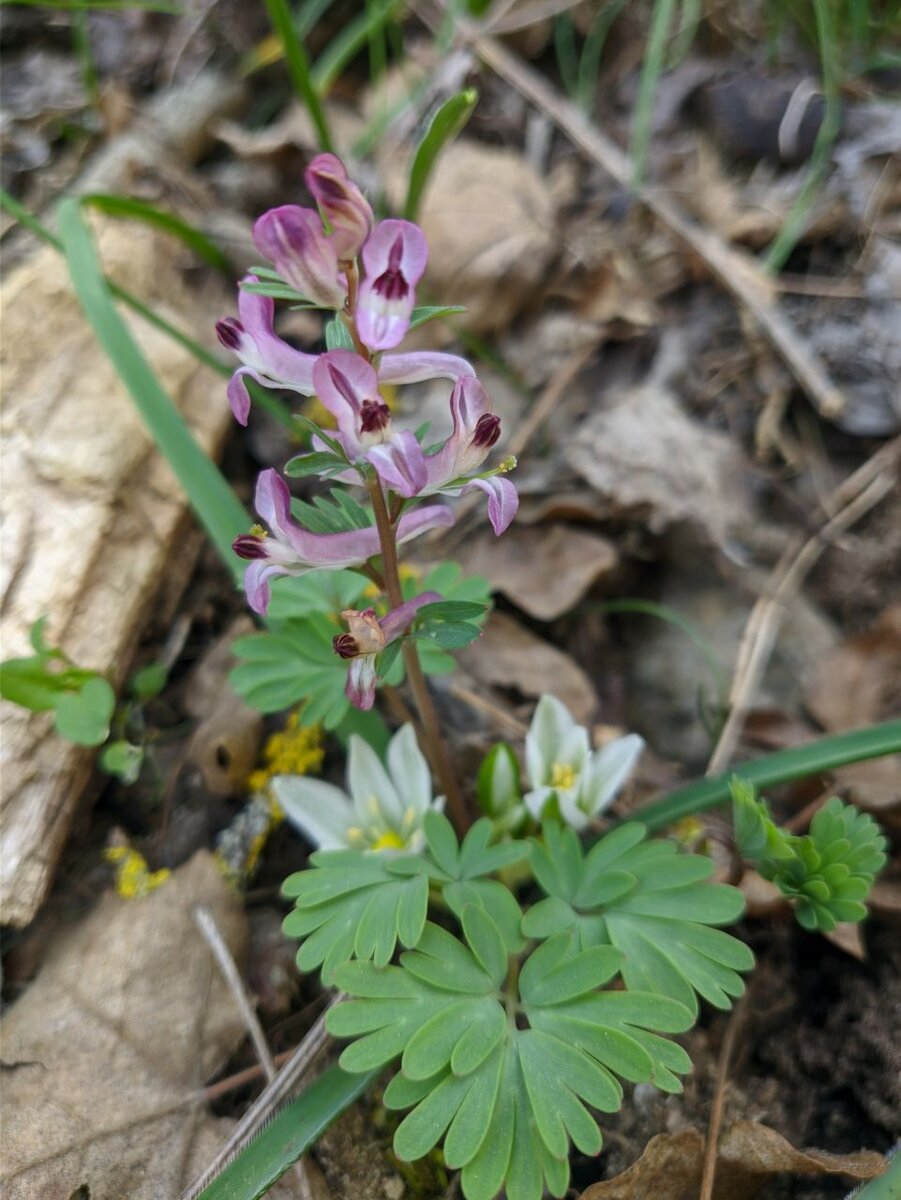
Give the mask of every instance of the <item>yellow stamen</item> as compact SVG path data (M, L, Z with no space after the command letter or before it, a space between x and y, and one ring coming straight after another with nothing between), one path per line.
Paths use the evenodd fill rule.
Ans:
M403 849L405 845L404 840L395 831L388 831L377 839L372 845L372 849L376 851L387 849Z
M250 535L260 538L265 538L269 536L268 532L264 527L257 523L255 523L250 530Z
M573 787L577 779L577 774L574 768L569 764L565 763L555 762L551 768L550 786L555 788L568 789Z

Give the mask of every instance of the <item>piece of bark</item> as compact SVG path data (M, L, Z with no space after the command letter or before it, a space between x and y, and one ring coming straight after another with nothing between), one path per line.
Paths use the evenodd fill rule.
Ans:
M28 629L40 616L48 616L48 642L60 646L76 664L102 672L119 685L170 560L182 560L194 545L186 496L149 437L132 402L80 311L62 257L47 247L9 275L0 291L5 335L0 356L6 395L3 412L3 571L0 577L1 630L4 658L28 653ZM93 752L67 743L52 732L52 717L3 704L3 797L0 822L4 851L0 872L0 900L4 922L20 927L31 921L48 888L75 809L90 774ZM173 323L202 339L231 301L220 289L200 295L186 286L177 267L185 253L177 243L143 224L101 224L100 246L106 270ZM126 312L125 316L149 362L208 454L217 455L230 422L221 379L166 335Z

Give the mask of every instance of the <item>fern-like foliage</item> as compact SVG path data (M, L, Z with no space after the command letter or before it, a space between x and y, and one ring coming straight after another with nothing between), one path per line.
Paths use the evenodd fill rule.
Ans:
M567 933L545 941L528 956L516 981L517 960L509 956L506 940L485 908L465 903L460 918L465 941L428 922L416 950L401 954L399 965L379 969L371 962L351 962L336 971L336 983L353 998L330 1011L327 1024L333 1035L357 1039L341 1055L343 1068L360 1072L400 1059L400 1069L384 1093L388 1108L411 1109L395 1132L394 1151L405 1160L419 1158L444 1138L444 1157L450 1168L462 1168L462 1188L467 1200L489 1200L505 1187L508 1200L539 1200L545 1187L558 1198L568 1189L570 1141L584 1153L598 1153L603 1139L589 1108L612 1113L621 1105L622 1089L616 1075L678 1091L677 1073L691 1068L684 1050L659 1035L688 1029L693 1013L675 1001L654 994L597 991L622 968L622 953L608 945L572 952Z
M808 931L830 932L838 922L858 922L868 915L865 902L875 876L885 863L886 840L874 819L833 796L813 817L808 834L799 837L774 824L765 801L758 798L752 785L735 777L731 784L736 842L744 857L756 862L757 870L792 900L797 921Z
M466 904L476 904L490 913L511 951L518 951L524 944L520 931L522 913L510 889L487 875L529 857L529 843L507 841L491 846L492 826L486 818L472 826L460 847L448 818L430 811L422 824L427 842L422 854L394 858L357 851L319 851L310 857L311 868L291 875L283 884L283 894L295 900L295 909L282 922L285 934L304 941L297 955L298 966L305 972L320 967L324 983L332 985L337 967L353 958L371 960L380 968L390 962L398 943L408 949L417 945L425 925L430 881L442 888L445 902L458 916Z
M531 861L536 880L548 898L531 907L523 922L523 932L530 937L549 937L566 931L572 951L610 944L622 953L622 977L629 988L669 997L697 1013L697 994L719 1008L728 1008L744 988L739 973L753 967L753 956L745 944L713 926L731 923L741 916L745 903L737 888L708 882L715 864L705 856L680 853L675 843L659 839L647 841L645 826L635 822L622 825L596 843L586 855L574 831L550 821L543 826L543 840L534 844Z

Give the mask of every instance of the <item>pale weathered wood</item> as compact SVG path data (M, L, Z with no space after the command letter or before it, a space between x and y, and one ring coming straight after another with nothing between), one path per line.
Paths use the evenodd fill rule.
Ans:
M81 314L60 256L50 248L41 250L5 280L1 292L4 333L0 362L5 397L2 414L2 559L0 625L3 658L28 652L28 628L46 614L50 641L61 646L74 662L102 671L117 685L127 670L143 624L167 571L194 546L185 495L145 432L137 412ZM49 886L75 810L90 773L93 752L74 747L53 734L51 718L3 704L0 900L3 922L21 927L33 917ZM105 270L178 326L207 342L214 317L231 308L233 300L218 288L200 295L187 287L180 270L187 253L174 241L139 224L98 225ZM129 314L127 319L150 362L207 451L217 455L230 422L222 380L164 334Z

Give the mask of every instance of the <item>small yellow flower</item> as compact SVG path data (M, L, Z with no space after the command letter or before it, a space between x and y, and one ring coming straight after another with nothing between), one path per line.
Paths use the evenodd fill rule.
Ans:
M302 775L318 771L323 761L322 731L319 726L300 726L300 713L296 711L289 716L283 729L271 735L263 747L263 765L251 773L247 780L248 792L262 792L271 778L278 775Z
M169 869L165 868L152 872L143 856L136 850L127 845L115 845L107 848L103 853L106 860L116 865L115 889L118 895L125 899L143 898L149 895L166 881L171 873Z

